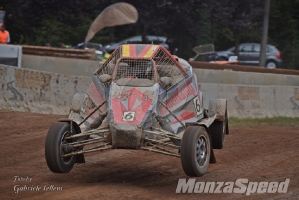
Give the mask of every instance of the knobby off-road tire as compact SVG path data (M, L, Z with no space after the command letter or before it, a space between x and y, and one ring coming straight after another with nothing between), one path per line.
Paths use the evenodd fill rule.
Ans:
M225 136L227 132L228 128L228 123L227 112L226 110L225 116L225 120L223 121L214 121L210 127L209 128L211 136L211 141L213 149L222 149L224 145L224 142Z
M204 175L208 168L210 159L211 149L210 139L208 134L205 128L200 126L189 126L185 131L185 132L182 139L180 153L181 151L181 161L183 169L186 175L191 176L195 176L199 177Z
M50 170L55 173L66 173L70 171L73 167L76 161L77 156L73 156L64 158L62 156L67 153L69 153L70 152L66 152L65 148L63 148L63 144L70 143L68 142L73 142L73 139L68 140L64 140L65 137L69 136L68 133L70 130L70 124L66 122L55 122L50 128L47 134L46 140L45 143L45 156L47 164ZM73 134L76 134L76 130L73 126L72 132L73 130Z

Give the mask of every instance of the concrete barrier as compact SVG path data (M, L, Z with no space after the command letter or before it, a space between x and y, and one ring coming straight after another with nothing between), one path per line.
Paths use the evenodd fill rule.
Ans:
M75 76L65 75L54 73L26 69L0 65L0 109L5 109L19 111L26 111L39 113L58 114L68 114L74 93L80 92L85 93L91 82L91 77ZM269 85L259 85L250 82L249 73L243 74L238 74L239 78L232 76L232 83L238 82L244 84L226 84L230 79L225 77L225 72L221 75L221 70L218 75L213 72L207 72L199 71L199 84L204 96L204 106L208 108L208 98L224 98L228 100L228 108L229 116L242 117L271 117L276 116L299 117L299 86L294 86L291 84L297 84L296 80L288 82L289 79L277 78L276 82L282 81L283 85ZM204 82L200 76L209 77L205 81L212 81L211 76L215 76L214 83ZM205 73L211 73L214 75L202 75ZM267 84L266 80L262 83ZM251 75L255 77L258 75ZM222 82L221 80L227 80Z
M17 68L10 66L0 65L0 109L19 111L27 111L36 113L55 114L68 114L73 96L76 92L81 92L85 93L91 82L91 77L71 76L40 71Z
M99 61L93 60L88 60L69 58L64 58L45 56L27 55L23 55L22 62L22 68L32 69L34 70L43 71L62 74L74 76L91 76L91 75L99 66Z
M210 69L217 70L228 70L244 72L254 72L258 73L275 74L298 75L299 75L299 70L294 70L279 68L274 68L274 69L262 67L254 66L250 66L231 64L216 64L205 62L193 61L189 61L189 63L193 68L194 69L207 69L212 70Z
M252 72L245 72L226 70L220 70L198 69L193 69L194 73L197 75L199 84L200 83L210 83L225 84L248 85L271 86L277 85L284 86L299 86L299 75L272 74Z
M203 93L204 103L204 107L207 107L209 98L222 98L227 99L228 105L228 115L241 118L250 117L256 118L267 117L281 116L290 117L299 117L299 86L264 86L254 85L252 86L244 85L224 84L200 83L200 88Z
M0 64L9 65L17 67L21 67L22 53L22 48L21 46L9 45L4 44L0 44Z
M226 84L249 85L276 85L295 86L299 86L299 75L292 75L278 74L268 73L246 72L227 70L196 69L193 69L194 73L197 75L199 83L211 83ZM64 58L50 57L45 56L23 55L22 62L22 68L32 69L42 71L52 72L74 76L89 76L100 66L98 61Z

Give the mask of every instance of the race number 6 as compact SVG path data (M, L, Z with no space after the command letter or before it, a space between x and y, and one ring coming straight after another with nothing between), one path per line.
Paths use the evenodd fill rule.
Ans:
M196 113L198 117L201 113L202 113L201 108L198 97L197 97L193 99L194 104Z
M135 116L135 112L129 111L128 112L124 112L123 117L123 121L134 121Z

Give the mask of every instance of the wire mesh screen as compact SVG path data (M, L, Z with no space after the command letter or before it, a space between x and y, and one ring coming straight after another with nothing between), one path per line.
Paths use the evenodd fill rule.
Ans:
M112 75L115 65L118 59L121 57L122 53L122 49L121 48L117 48L119 49L115 52L114 56L110 56L106 62L102 65L97 73L99 75L105 74L109 74Z
M186 75L185 74L182 69L178 67L175 63L164 51L160 49L154 56L153 59L156 63L159 77L170 77L172 81L171 85L170 85L165 89L168 89L179 82L184 79Z
M118 65L116 76L116 80L123 78L133 78L154 80L154 66L153 62L149 59L134 59L125 58L121 59Z
M101 66L97 72L97 75L100 76L104 74L107 74L112 75L114 70L114 68L118 59L121 57L122 53L122 48L117 48L119 49L115 51L114 56L110 56L106 62ZM110 82L108 83L104 83L104 85L107 89L108 86L109 88Z

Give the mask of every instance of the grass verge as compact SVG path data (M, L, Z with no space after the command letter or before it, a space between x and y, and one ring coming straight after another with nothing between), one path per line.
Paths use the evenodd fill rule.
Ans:
M230 117L229 120L229 126L237 127L240 126L245 126L254 127L263 125L268 126L298 126L299 128L299 117L294 118L288 117L280 117L262 118L242 118Z

